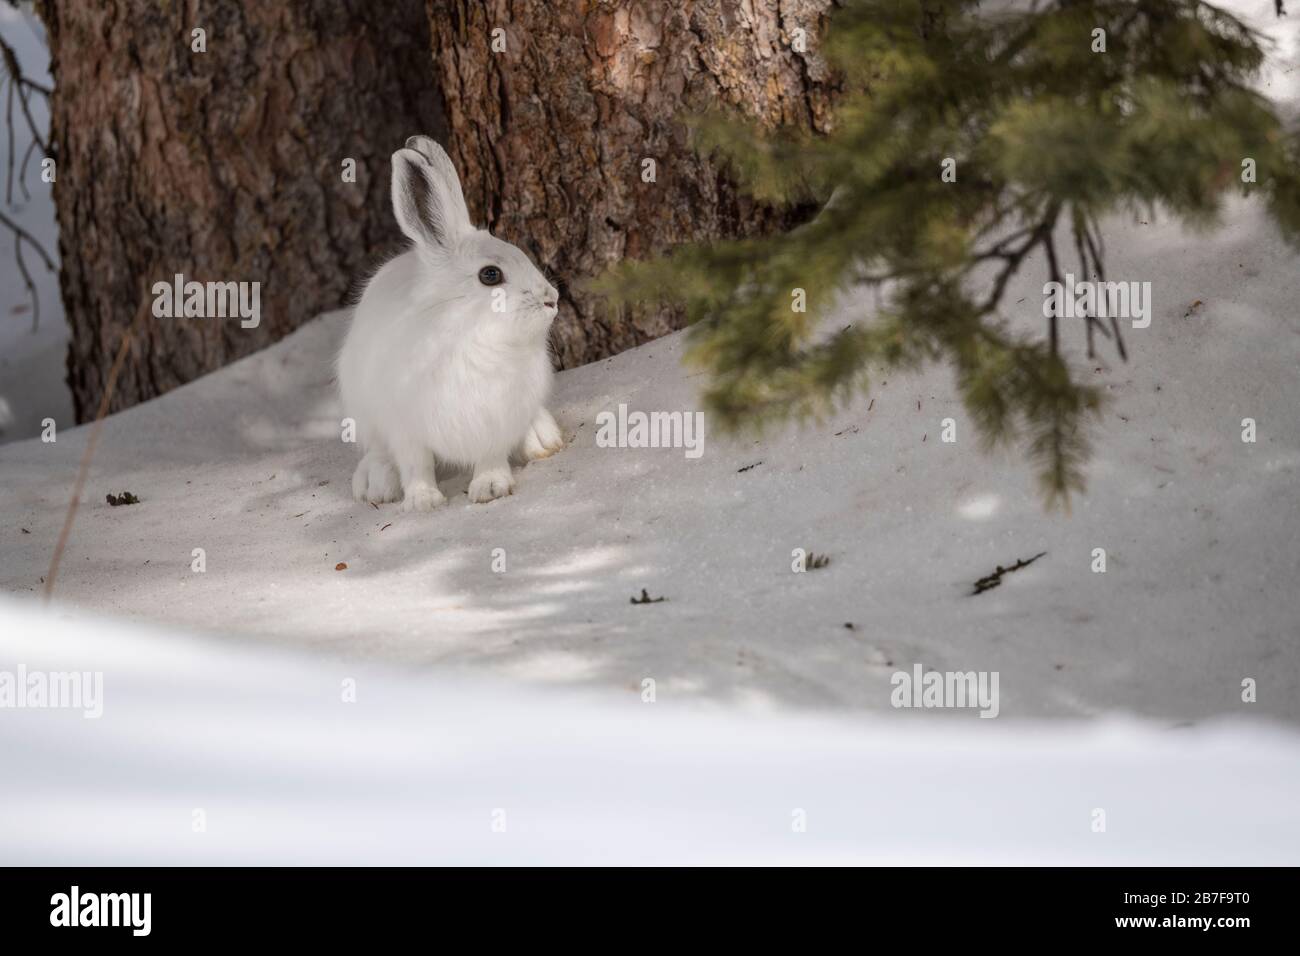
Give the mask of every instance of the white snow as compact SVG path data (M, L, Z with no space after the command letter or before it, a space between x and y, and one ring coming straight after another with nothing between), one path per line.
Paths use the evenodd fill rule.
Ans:
M652 705L625 694L560 695L485 681L341 664L149 628L0 603L0 630L7 634L1 672L12 654L32 671L102 671L103 716L89 721L79 711L0 710L0 859L9 864L750 864L1295 864L1300 846L1300 737L1292 730L1235 722L1177 731L1127 722L1031 724L980 719L923 724L875 717L751 715L700 710L664 694ZM356 702L341 699L350 679Z

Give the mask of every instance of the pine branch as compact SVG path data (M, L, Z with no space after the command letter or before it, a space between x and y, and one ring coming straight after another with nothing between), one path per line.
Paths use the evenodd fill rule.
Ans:
M987 445L1027 436L1047 500L1068 506L1070 493L1082 490L1090 421L1102 403L1099 389L1073 380L1063 361L1059 317L1049 315L1041 341L1009 337L1002 329L1005 293L1030 256L1043 249L1048 280L1061 283L1071 255L1084 278L1108 281L1101 217L1126 209L1161 209L1190 226L1211 226L1234 179L1225 175L1225 157L1253 157L1261 177L1242 192L1260 192L1287 239L1300 245L1300 137L1286 134L1272 104L1253 89L1266 42L1239 18L1201 0L1034 0L1026 8L987 10L973 0L849 0L833 14L823 51L843 83L830 133L809 138L717 116L698 118L698 142L717 154L755 198L782 205L834 195L813 221L782 235L738 242L683 246L665 260L622 264L597 286L621 306L650 299L673 302L693 324L688 359L712 375L705 399L725 427L761 426L764 421L818 416L866 388L869 363L899 370L937 359L953 365L966 409ZM818 336L841 292L870 288L884 300L879 313L827 337ZM1094 357L1099 334L1129 359L1118 316L1084 315L1088 357ZM1108 51L1100 57L1088 41L1098 24L1106 30ZM1068 215L1070 247L1058 249L1056 227ZM792 291L805 292L807 311L791 309ZM950 159L958 175L941 180L938 169Z

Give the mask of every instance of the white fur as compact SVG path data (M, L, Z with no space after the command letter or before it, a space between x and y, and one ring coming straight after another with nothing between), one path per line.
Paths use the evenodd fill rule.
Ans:
M436 485L436 465L473 468L469 497L479 503L513 492L514 482L508 461L512 451L532 459L551 454L564 444L558 425L544 407L553 380L547 338L558 294L520 249L471 226L453 164L439 146L427 137L414 137L392 157L394 214L414 247L385 264L367 284L338 357L338 382L345 415L354 419L363 455L352 480L356 498L377 503L401 499L403 510L426 511L446 501ZM504 272L504 282L492 288L481 284L479 270L493 264ZM493 289L504 291L503 311L493 311Z

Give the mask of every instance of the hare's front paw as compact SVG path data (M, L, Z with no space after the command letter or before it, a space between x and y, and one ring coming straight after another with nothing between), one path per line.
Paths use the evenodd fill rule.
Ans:
M475 503L484 503L511 494L514 489L514 479L507 464L506 465L476 471L469 485L468 494L471 501Z
M396 466L387 458L372 452L366 452L355 470L352 483L354 496L358 501L380 504L398 500L401 496L401 484Z
M413 511L420 512L429 511L446 503L446 498L435 485L427 482L420 482L411 484L407 489L400 508L407 513Z
M536 460L550 456L563 447L564 441L562 432L552 416L546 409L541 408L528 430L523 443L523 455L528 460Z

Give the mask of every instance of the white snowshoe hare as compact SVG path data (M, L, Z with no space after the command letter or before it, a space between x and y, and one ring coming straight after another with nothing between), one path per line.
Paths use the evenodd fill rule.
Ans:
M400 500L404 511L427 511L447 501L436 484L435 468L441 465L473 468L468 494L472 502L487 502L513 492L510 454L526 459L544 458L563 446L562 432L544 406L553 380L547 334L557 311L557 292L520 249L472 226L455 167L444 150L429 137L415 136L392 156L392 198L398 224L414 246L385 264L366 285L338 358L336 374L345 415L354 419L362 456L352 479L356 499L376 503Z

